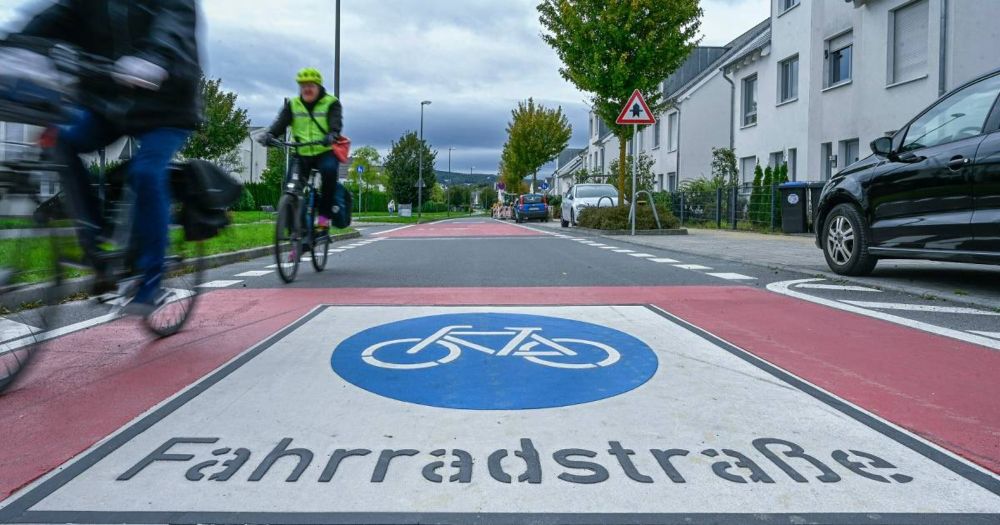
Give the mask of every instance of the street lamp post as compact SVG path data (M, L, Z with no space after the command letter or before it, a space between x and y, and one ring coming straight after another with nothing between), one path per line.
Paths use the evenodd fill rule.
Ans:
M457 148L449 147L448 150L449 155L448 158L448 167L449 177L451 174L451 152ZM447 217L450 217L450 199L448 194L446 192L446 213Z
M426 100L421 102L420 133L418 177L418 224L420 223L422 216L422 192L424 184L422 174L423 169L422 156L424 146L423 141L424 113L424 106L431 104L433 102Z
M470 202L469 213L471 217L473 211L472 208L472 195L471 178L473 174L473 172L474 166L470 166Z

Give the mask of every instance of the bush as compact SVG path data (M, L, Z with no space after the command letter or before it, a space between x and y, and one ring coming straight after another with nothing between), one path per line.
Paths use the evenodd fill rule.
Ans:
M239 200L234 208L234 211L255 211L256 209L255 200L253 195L246 186L244 186Z
M629 208L616 206L601 208L585 208L578 219L578 224L582 227L603 230L626 230L631 228L629 220ZM656 229L656 222L650 206L639 206L636 217L636 230L651 230ZM668 229L678 228L679 220L665 207L658 204L656 208L663 229Z
M276 184L270 184L262 182L254 182L244 184L244 190L252 196L254 203L257 207L269 206L276 207L282 192L281 186Z
M422 213L437 213L449 211L445 203L435 202L423 202Z

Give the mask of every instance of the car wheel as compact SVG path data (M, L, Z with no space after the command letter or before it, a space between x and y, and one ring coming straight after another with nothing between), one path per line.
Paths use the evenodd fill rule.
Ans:
M828 266L837 274L853 276L861 276L870 274L878 262L878 258L869 253L870 241L864 220L856 207L850 204L840 204L831 211L824 222L824 229L822 247Z

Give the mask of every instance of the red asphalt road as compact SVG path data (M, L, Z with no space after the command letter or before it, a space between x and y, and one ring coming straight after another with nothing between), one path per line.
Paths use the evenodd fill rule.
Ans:
M482 222L440 222L411 226L388 231L383 234L374 234L380 237L399 238L444 237L489 237L532 236L542 235L542 233L518 226L490 220Z
M774 364L996 472L1000 472L1000 352L748 287L693 286L689 287L616 287L525 289L464 288L460 289L318 289L220 290L206 295L189 329L169 339L150 342L134 320L122 320L59 339L38 356L34 366L9 394L0 397L0 426L5 436L0 451L0 499L64 463L138 416L320 304L384 305L487 305L522 304L538 297L537 304L565 305L654 304Z

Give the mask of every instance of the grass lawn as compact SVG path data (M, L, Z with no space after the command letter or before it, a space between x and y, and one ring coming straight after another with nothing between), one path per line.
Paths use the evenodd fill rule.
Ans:
M41 282L48 278L51 267L51 250L52 240L47 237L35 238L11 239L0 240L0 267L17 269L17 275L13 281L23 283ZM217 237L205 242L205 255L212 255L271 245L274 240L274 224L257 223L255 224L244 224L226 229ZM66 238L62 248L73 252L68 255L78 258L81 253L73 238ZM180 242L183 237L183 230L174 228L171 232L171 242ZM349 229L331 229L331 235L354 232ZM82 275L77 273L68 277Z

